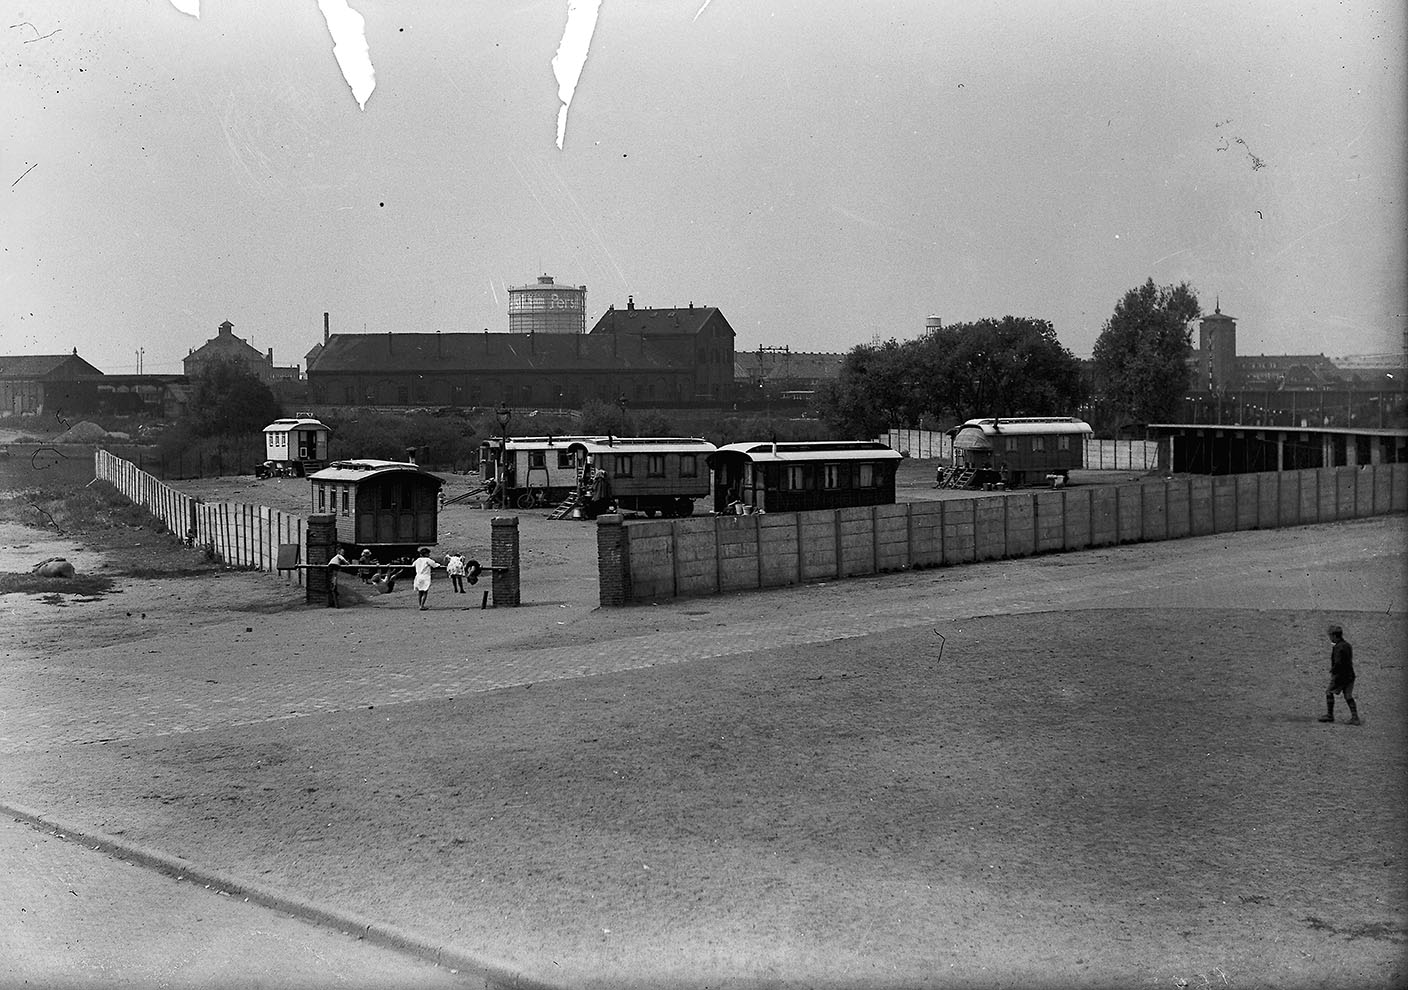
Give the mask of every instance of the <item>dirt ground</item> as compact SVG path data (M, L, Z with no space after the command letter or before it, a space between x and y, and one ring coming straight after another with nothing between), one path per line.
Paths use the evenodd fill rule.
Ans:
M608 611L596 609L593 527L522 513L524 609L484 611L437 580L430 612L417 616L409 595L364 596L356 609L310 609L282 578L206 567L171 541L137 529L58 535L0 526L13 560L67 546L120 576L111 594L47 605L37 595L0 595L9 633L0 656L0 795L257 881L445 939L545 980L576 987L1401 986L1407 978L1408 903L1403 522L1400 518L1142 545ZM1355 644L1365 726L1319 725L1331 617ZM196 494L306 511L307 482L228 479L182 485ZM440 543L487 556L488 512L449 506ZM912 497L938 495L916 474Z

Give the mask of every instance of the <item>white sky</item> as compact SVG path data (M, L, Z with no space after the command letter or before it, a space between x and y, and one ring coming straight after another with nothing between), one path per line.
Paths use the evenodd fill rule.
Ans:
M1050 319L1066 346L1085 356L1120 295L1145 279L1192 282L1203 302L1238 317L1241 352L1353 354L1399 350L1405 321L1405 18L1403 4L1096 0L999 4L926 0L603 0L561 150L556 145L560 99L551 61L563 39L568 0L348 0L363 18L377 88L361 110L340 71L318 0L204 0L197 20L165 0L1 2L0 171L0 353L78 352L108 373L132 372L143 347L146 372L171 372L226 319L280 364L301 363L330 310L333 331L507 330L505 288L545 273L588 286L588 325L609 305L718 305L738 332L738 349L787 344L798 350L843 350L876 336L914 337L931 313L951 322L1010 314Z

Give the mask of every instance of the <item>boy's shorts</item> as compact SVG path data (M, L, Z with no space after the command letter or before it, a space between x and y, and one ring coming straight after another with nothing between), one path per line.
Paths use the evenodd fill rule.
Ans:
M1347 700L1352 699L1355 680L1353 678L1342 681L1332 678L1327 686L1326 693L1329 695L1342 694Z

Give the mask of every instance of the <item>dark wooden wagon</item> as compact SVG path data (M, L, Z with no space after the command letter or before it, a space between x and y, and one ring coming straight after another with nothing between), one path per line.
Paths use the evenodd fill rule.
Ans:
M438 498L443 480L413 463L363 459L337 461L310 475L312 512L337 515L339 542L355 555L366 548L381 562L390 562L402 556L414 556L416 548L437 545Z
M895 471L903 455L882 443L871 441L820 441L812 442L759 442L731 444L721 447L707 458L713 471L715 512L797 511L895 503Z

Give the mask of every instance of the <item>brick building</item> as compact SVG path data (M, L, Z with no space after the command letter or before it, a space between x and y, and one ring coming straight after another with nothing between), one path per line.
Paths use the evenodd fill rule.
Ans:
M233 325L227 320L219 325L216 337L209 339L198 348L192 349L183 360L183 371L189 377L199 376L211 363L222 362L242 364L265 384L278 380L297 380L300 376L298 366L279 367L274 365L272 348L263 353L238 336L233 334Z
M0 416L31 415L54 411L70 405L70 398L78 384L84 379L103 376L103 372L78 356L75 348L72 354L48 355L18 355L0 356Z
M309 402L321 405L479 406L503 403L518 407L575 408L588 398L612 402L622 397L637 405L726 401L733 393L734 332L717 308L688 306L672 309L636 309L632 298L624 310L608 309L588 333L393 333L329 334L309 355Z

